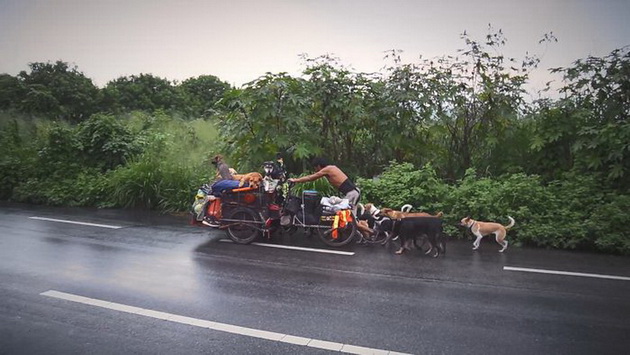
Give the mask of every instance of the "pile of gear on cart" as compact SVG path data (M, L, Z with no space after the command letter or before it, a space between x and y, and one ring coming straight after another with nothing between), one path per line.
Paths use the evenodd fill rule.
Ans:
M332 246L340 246L349 243L357 230L353 218L349 201L335 196L321 196L317 191L305 190L298 195L292 194L293 184L287 182L288 176L283 162L281 158L276 161L263 162L264 175L260 184L245 184L241 187L216 191L209 184L205 184L198 189L191 209L192 223L199 225L226 230L228 237L236 243L249 244L261 235L269 238L276 233L292 233L301 228L307 232L317 234L325 244Z

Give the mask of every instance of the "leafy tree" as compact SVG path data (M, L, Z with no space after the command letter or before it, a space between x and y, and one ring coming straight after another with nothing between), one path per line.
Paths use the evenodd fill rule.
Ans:
M396 142L396 144L381 146L380 149L387 151L386 159L410 162L417 165L423 165L433 159L437 150L428 148L433 108L430 96L426 94L426 82L420 66L416 64L403 64L400 58L400 51L391 50L384 59L392 59L394 64L387 69L388 75L382 82L382 88L378 94L377 101L382 103L381 107L372 108L374 115L377 119L377 126L373 129L384 136L375 138L379 141L387 141Z
M298 159L307 157L320 150L318 137L313 132L307 121L308 105L304 80L293 78L283 73L267 75L247 84L243 89L235 89L227 92L221 104L228 112L221 124L220 131L226 146L224 150L229 152L234 163L242 168L251 169L258 169L260 163L273 157L278 152L288 153Z
M180 83L177 87L183 99L183 106L179 109L190 117L211 117L215 112L215 105L222 97L225 92L231 88L229 84L212 75L203 75L196 78L190 78Z
M23 71L19 73L17 77L24 91L19 105L21 110L25 112L46 117L62 119L73 122L79 122L87 118L96 111L96 104L98 99L99 91L89 78L85 77L83 73L79 71L76 66L72 67L61 61L53 63L42 63L38 62L29 64L30 72Z
M526 171L544 176L551 180L560 178L564 173L573 169L575 160L574 144L577 138L580 128L585 122L586 111L565 100L559 102L541 101L536 103L537 107L533 110L529 120L531 125L530 129L532 134L529 143L529 149L531 156L531 164L525 167Z
M307 65L304 74L308 77L307 94L310 110L307 120L313 134L319 137L318 146L332 161L339 164L343 162L354 163L348 168L356 173L364 162L355 160L358 155L357 142L358 132L366 117L364 99L371 87L369 78L362 74L356 74L340 65L335 58L326 55L313 59L305 58ZM314 151L310 154L316 154L320 152Z
M604 173L611 184L627 190L630 186L627 178L630 171L630 46L615 50L605 57L594 57L590 56L583 60L577 60L570 68L554 68L551 72L563 72L566 85L560 90L568 96L562 103L562 107L574 116L579 118L571 150L575 157L575 161L584 170Z
M284 153L289 169L297 173L305 169L307 160L314 155L324 154L336 162L343 162L347 171L353 173L364 172L370 157L359 148L370 138L370 127L376 127L376 122L368 123L369 119L366 115L364 98L372 93L374 86L369 79L362 75L355 75L346 69L338 67L334 59L324 56L313 60L307 59L308 66L304 73L308 79L296 79L284 74L269 74L248 84L242 89L229 91L221 102L229 113L221 124L221 131L234 160L250 168L257 167L260 162L270 159L276 152ZM370 141L369 146L373 151L376 147Z
M419 91L424 97L420 103L426 103L425 109L430 110L429 115L445 129L445 134L438 135L438 142L448 153L444 168L448 177L454 179L462 175L465 170L471 167L497 169L494 165L495 157L504 154L499 144L510 124L515 122L525 103L523 99L524 88L529 72L538 66L539 60L536 56L526 56L519 64L516 59L503 57L500 51L507 41L501 30L496 31L490 26L484 41L473 40L465 31L462 36L467 48L461 50L462 60L448 56L432 60L423 60L419 67L421 73L419 79L422 85ZM556 40L552 35L545 35L543 42Z
M170 81L148 74L141 74L127 77L121 77L109 82L103 90L103 100L101 104L103 109L114 112L126 112L136 110L140 110L152 112L159 109L166 110L174 110L182 106L182 98Z
M23 87L20 82L18 78L7 74L0 74L0 109L4 109L19 108L18 104L20 101L24 93Z

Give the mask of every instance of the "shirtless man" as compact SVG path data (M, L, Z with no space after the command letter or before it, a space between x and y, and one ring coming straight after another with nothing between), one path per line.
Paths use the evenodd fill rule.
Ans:
M326 177L330 184L339 190L352 205L353 211L356 216L357 206L360 196L360 191L341 169L334 165L331 165L325 158L316 158L311 162L316 172L310 175L298 178L292 178L288 179L289 182L300 183L317 180L318 178Z

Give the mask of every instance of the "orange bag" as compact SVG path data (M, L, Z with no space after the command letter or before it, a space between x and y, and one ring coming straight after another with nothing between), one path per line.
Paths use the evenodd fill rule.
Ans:
M212 217L217 220L218 220L222 218L221 211L221 200L222 199L218 198L208 203L207 212L206 216Z
M338 211L335 217L332 228L333 228L332 235L333 239L337 240L338 236L338 228L343 228L345 227L347 223L351 223L352 221L352 215L350 210L340 210L342 211Z

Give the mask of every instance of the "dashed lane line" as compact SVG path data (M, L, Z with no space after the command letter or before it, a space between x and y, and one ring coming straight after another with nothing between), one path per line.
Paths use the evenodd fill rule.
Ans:
M506 271L516 271L536 273L549 274L562 275L569 276L586 277L595 278L610 279L617 280L630 281L630 277L600 274L586 273L572 272L552 270L541 269L529 268L515 267L505 266L502 268Z
M50 218L33 216L28 218L33 219L47 221L63 223L82 225L89 226L105 228L113 229L117 229L124 228L121 226L113 225L101 224L85 222L76 221L59 219Z
M276 244L264 243L254 242L250 245L255 245L257 246L275 248L292 250L303 251L324 253L349 256L355 255L355 252L340 251L336 250L321 249L304 247L292 246ZM220 239L219 242L233 243L233 241L229 239Z
M219 331L234 334L280 342L321 349L338 351L346 353L357 354L376 354L399 355L410 355L402 353L385 350L327 341L250 328L189 317L158 311L111 302L53 290L49 290L39 295L78 303L147 317Z

